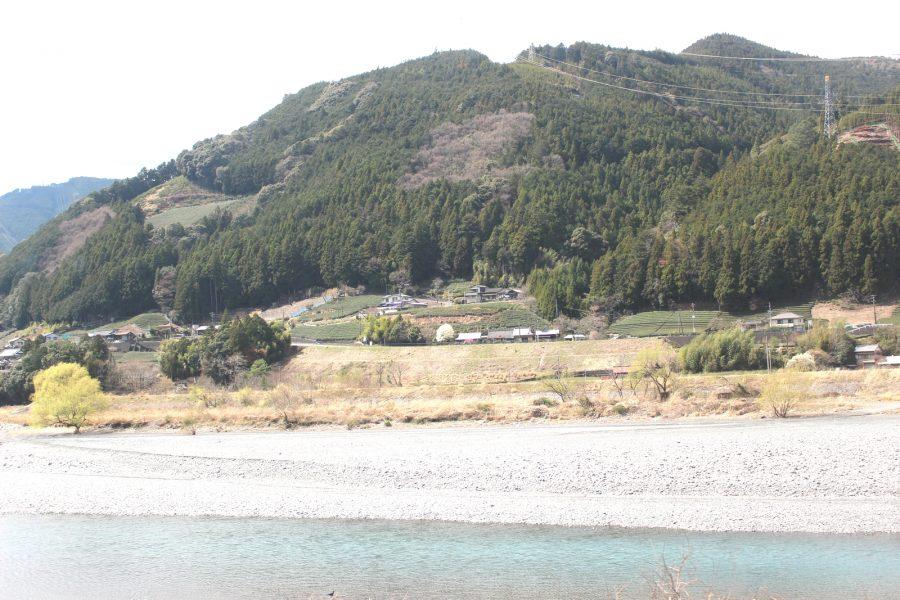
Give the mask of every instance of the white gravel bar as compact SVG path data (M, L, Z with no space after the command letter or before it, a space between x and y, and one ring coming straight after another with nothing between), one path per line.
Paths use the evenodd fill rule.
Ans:
M0 512L312 518L435 520L587 526L654 527L690 530L847 533L900 531L900 415L879 415L780 420L665 422L641 424L602 424L471 426L203 434L151 433L31 436L0 432Z

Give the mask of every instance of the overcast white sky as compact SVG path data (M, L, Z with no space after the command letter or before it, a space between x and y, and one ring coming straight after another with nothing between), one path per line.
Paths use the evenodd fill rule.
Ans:
M547 2L431 1L302 2L182 0L74 1L8 0L0 4L0 194L15 188L62 181L77 175L126 177L144 166L155 166L207 136L229 132L249 122L279 102L282 97L316 81L336 79L446 49L475 48L497 61L507 62L530 43L570 43L583 40L623 47L679 51L697 39L716 32L733 33L781 49L829 57L900 54L900 42L892 25L900 21L900 1L870 1L854 19L874 26L852 27L824 2L632 1Z

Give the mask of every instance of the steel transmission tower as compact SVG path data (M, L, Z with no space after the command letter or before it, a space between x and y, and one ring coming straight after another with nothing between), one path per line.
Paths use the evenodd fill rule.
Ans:
M823 132L826 137L831 138L834 133L835 125L835 118L833 96L830 79L830 75L825 75L824 117Z

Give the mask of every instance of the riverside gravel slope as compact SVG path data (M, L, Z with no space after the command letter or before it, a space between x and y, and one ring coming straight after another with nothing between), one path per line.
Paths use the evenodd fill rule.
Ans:
M454 521L666 528L721 531L900 532L900 415L751 421L737 420L602 425L598 424L476 426L201 434L143 433L49 436L0 435L0 512L318 518L438 519Z

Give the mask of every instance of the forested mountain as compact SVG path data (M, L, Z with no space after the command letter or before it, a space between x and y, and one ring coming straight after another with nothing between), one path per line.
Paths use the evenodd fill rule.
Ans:
M90 193L110 185L114 180L89 177L75 177L63 183L32 187L27 189L18 189L0 196L0 252L8 252L12 247L32 234L42 225L77 201Z
M673 302L718 302L732 308L804 295L886 291L897 286L900 264L900 153L889 147L838 143L821 135L821 112L815 112L826 73L832 75L840 118L872 102L862 96L883 97L878 112L863 107L849 127L888 111L884 98L900 82L900 60L872 59L842 63L715 60L692 55L634 51L582 43L535 48L538 63L496 64L475 51L445 52L339 81L306 87L243 129L200 142L170 162L99 192L80 202L0 260L0 294L5 294L3 318L8 323L124 316L161 304L182 319L195 319L224 308L267 304L289 293L315 285L366 284L382 289L388 281L424 283L435 277L472 277L487 283L528 283L545 313L665 306ZM146 217L147 204L194 210L185 197L160 198L176 176L194 191L206 189L220 207L189 222L154 227ZM794 56L720 34L692 45L690 53L736 56ZM691 89L724 90L754 99L806 94L815 100L786 99L795 110L769 110L776 101L699 103ZM70 237L74 221L89 235ZM619 88L669 90L651 95ZM681 88L651 87L648 80Z

